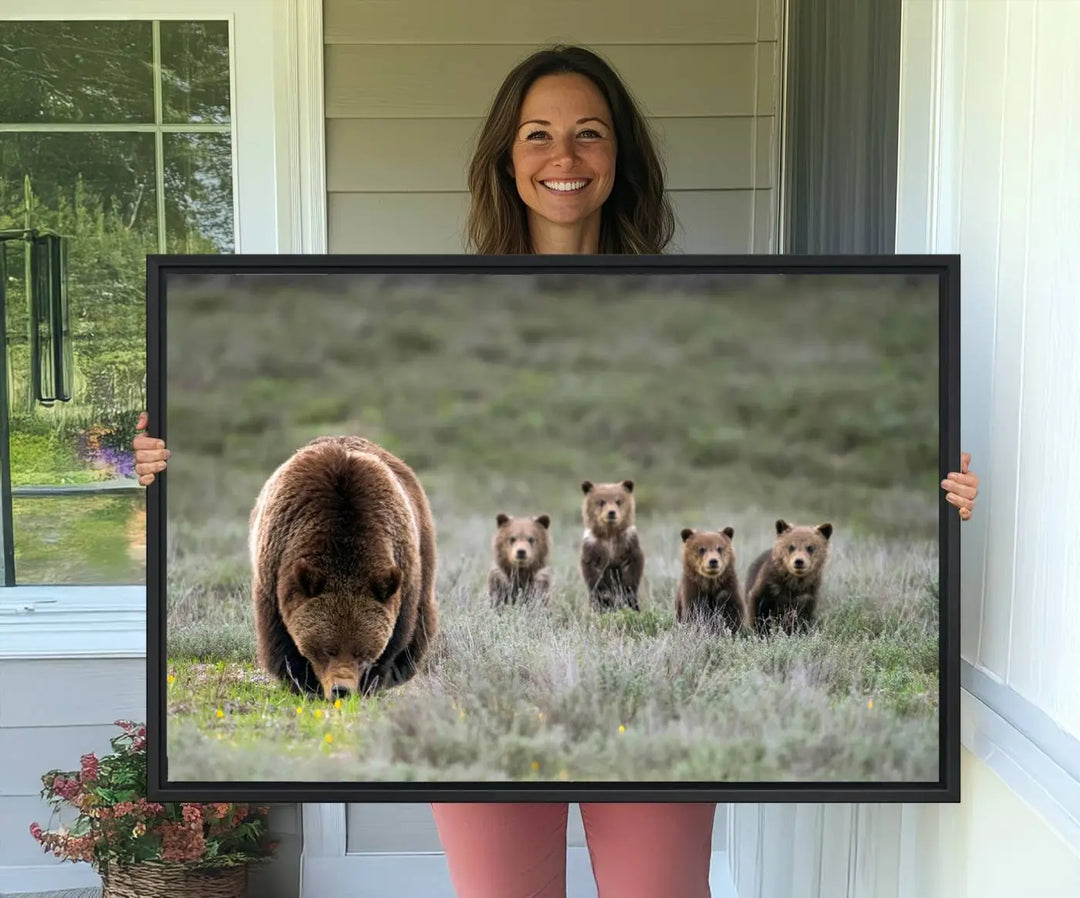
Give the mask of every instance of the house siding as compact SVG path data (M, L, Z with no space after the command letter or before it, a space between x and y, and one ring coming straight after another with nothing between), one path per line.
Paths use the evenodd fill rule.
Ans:
M414 5L329 1L324 4L328 246L334 253L463 253L467 197L464 174L483 116L502 75L537 46L560 42L586 44L604 55L625 78L655 129L668 174L667 185L678 223L672 252L776 252L776 174L779 145L780 69L778 0L742 0L715 8L686 0L662 6L631 0L613 17L608 6L564 2L542 6L479 0L464 17L453 7L430 3L421 15ZM550 30L551 22L574 20L574 34Z

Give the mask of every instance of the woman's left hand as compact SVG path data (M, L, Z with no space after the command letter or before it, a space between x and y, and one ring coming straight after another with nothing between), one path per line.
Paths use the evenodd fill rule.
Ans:
M962 520L970 520L978 490L979 480L978 475L969 470L970 460L970 453L961 453L961 472L950 472L945 479L941 481L941 487L946 490L946 500L957 506Z

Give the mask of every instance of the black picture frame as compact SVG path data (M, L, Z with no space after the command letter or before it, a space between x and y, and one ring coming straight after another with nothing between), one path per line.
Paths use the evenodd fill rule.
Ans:
M960 519L941 493L939 505L939 778L937 782L630 783L488 782L461 783L311 782L202 782L169 780L165 747L167 698L165 511L168 493L168 474L158 477L147 492L147 643L148 797L156 801L334 802L635 801L690 802L865 802L954 803L960 801ZM283 255L153 255L147 256L147 361L148 409L152 435L168 440L166 331L168 324L168 282L170 275L223 274L298 275L365 273L400 274L548 274L598 272L610 275L721 274L880 274L937 276L939 287L939 475L960 469L960 257L956 255L863 255L839 256L728 255L615 256Z

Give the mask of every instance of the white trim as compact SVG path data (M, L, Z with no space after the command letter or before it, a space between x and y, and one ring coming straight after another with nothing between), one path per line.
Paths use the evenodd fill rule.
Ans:
M301 857L302 877L304 858L344 857L346 853L346 805L342 803L305 803L301 805L302 815L303 851Z
M780 57L778 93L779 102L774 124L777 130L775 176L775 182L777 193L777 226L776 233L778 254L786 253L786 237L789 212L785 173L789 93L787 89L789 64L789 29L791 14L791 0L778 0L781 6L778 24L778 37Z
M974 694L965 689L961 693L961 744L997 773L1010 789L1045 820L1074 850L1080 852L1080 782L1050 758L1041 748Z
M327 215L324 91L324 33L322 0L287 0L286 7L291 8L294 40L290 44L295 57L295 115L290 117L298 133L298 155L288 169L295 172L299 199L298 215L294 215L292 233L298 237L294 242L296 252L322 254L327 252Z
M142 658L146 656L147 595L145 586L43 586L27 585L0 589L0 659L87 658Z
M30 6L20 0L0 0L0 20L53 20L212 19L229 21L232 87L236 253L323 252L326 240L325 158L323 148L322 21L320 0L290 0L276 9L277 15L268 16L266 0L61 0L43 0Z

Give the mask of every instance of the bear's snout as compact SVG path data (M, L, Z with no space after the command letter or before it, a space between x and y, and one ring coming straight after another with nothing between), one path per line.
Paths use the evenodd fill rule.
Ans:
M708 562L709 569L715 569L719 567L719 559L715 557L711 557Z
M527 553L526 549L522 548L518 548L516 551L516 556L519 560L523 560L527 558Z
M346 699L350 694L351 690L346 686L338 684L332 685L330 698L331 700Z
M794 560L793 565L797 570L801 570L805 568L806 564L805 559L799 557Z
M607 520L612 521L616 520L617 514L615 510L611 508L606 514Z

